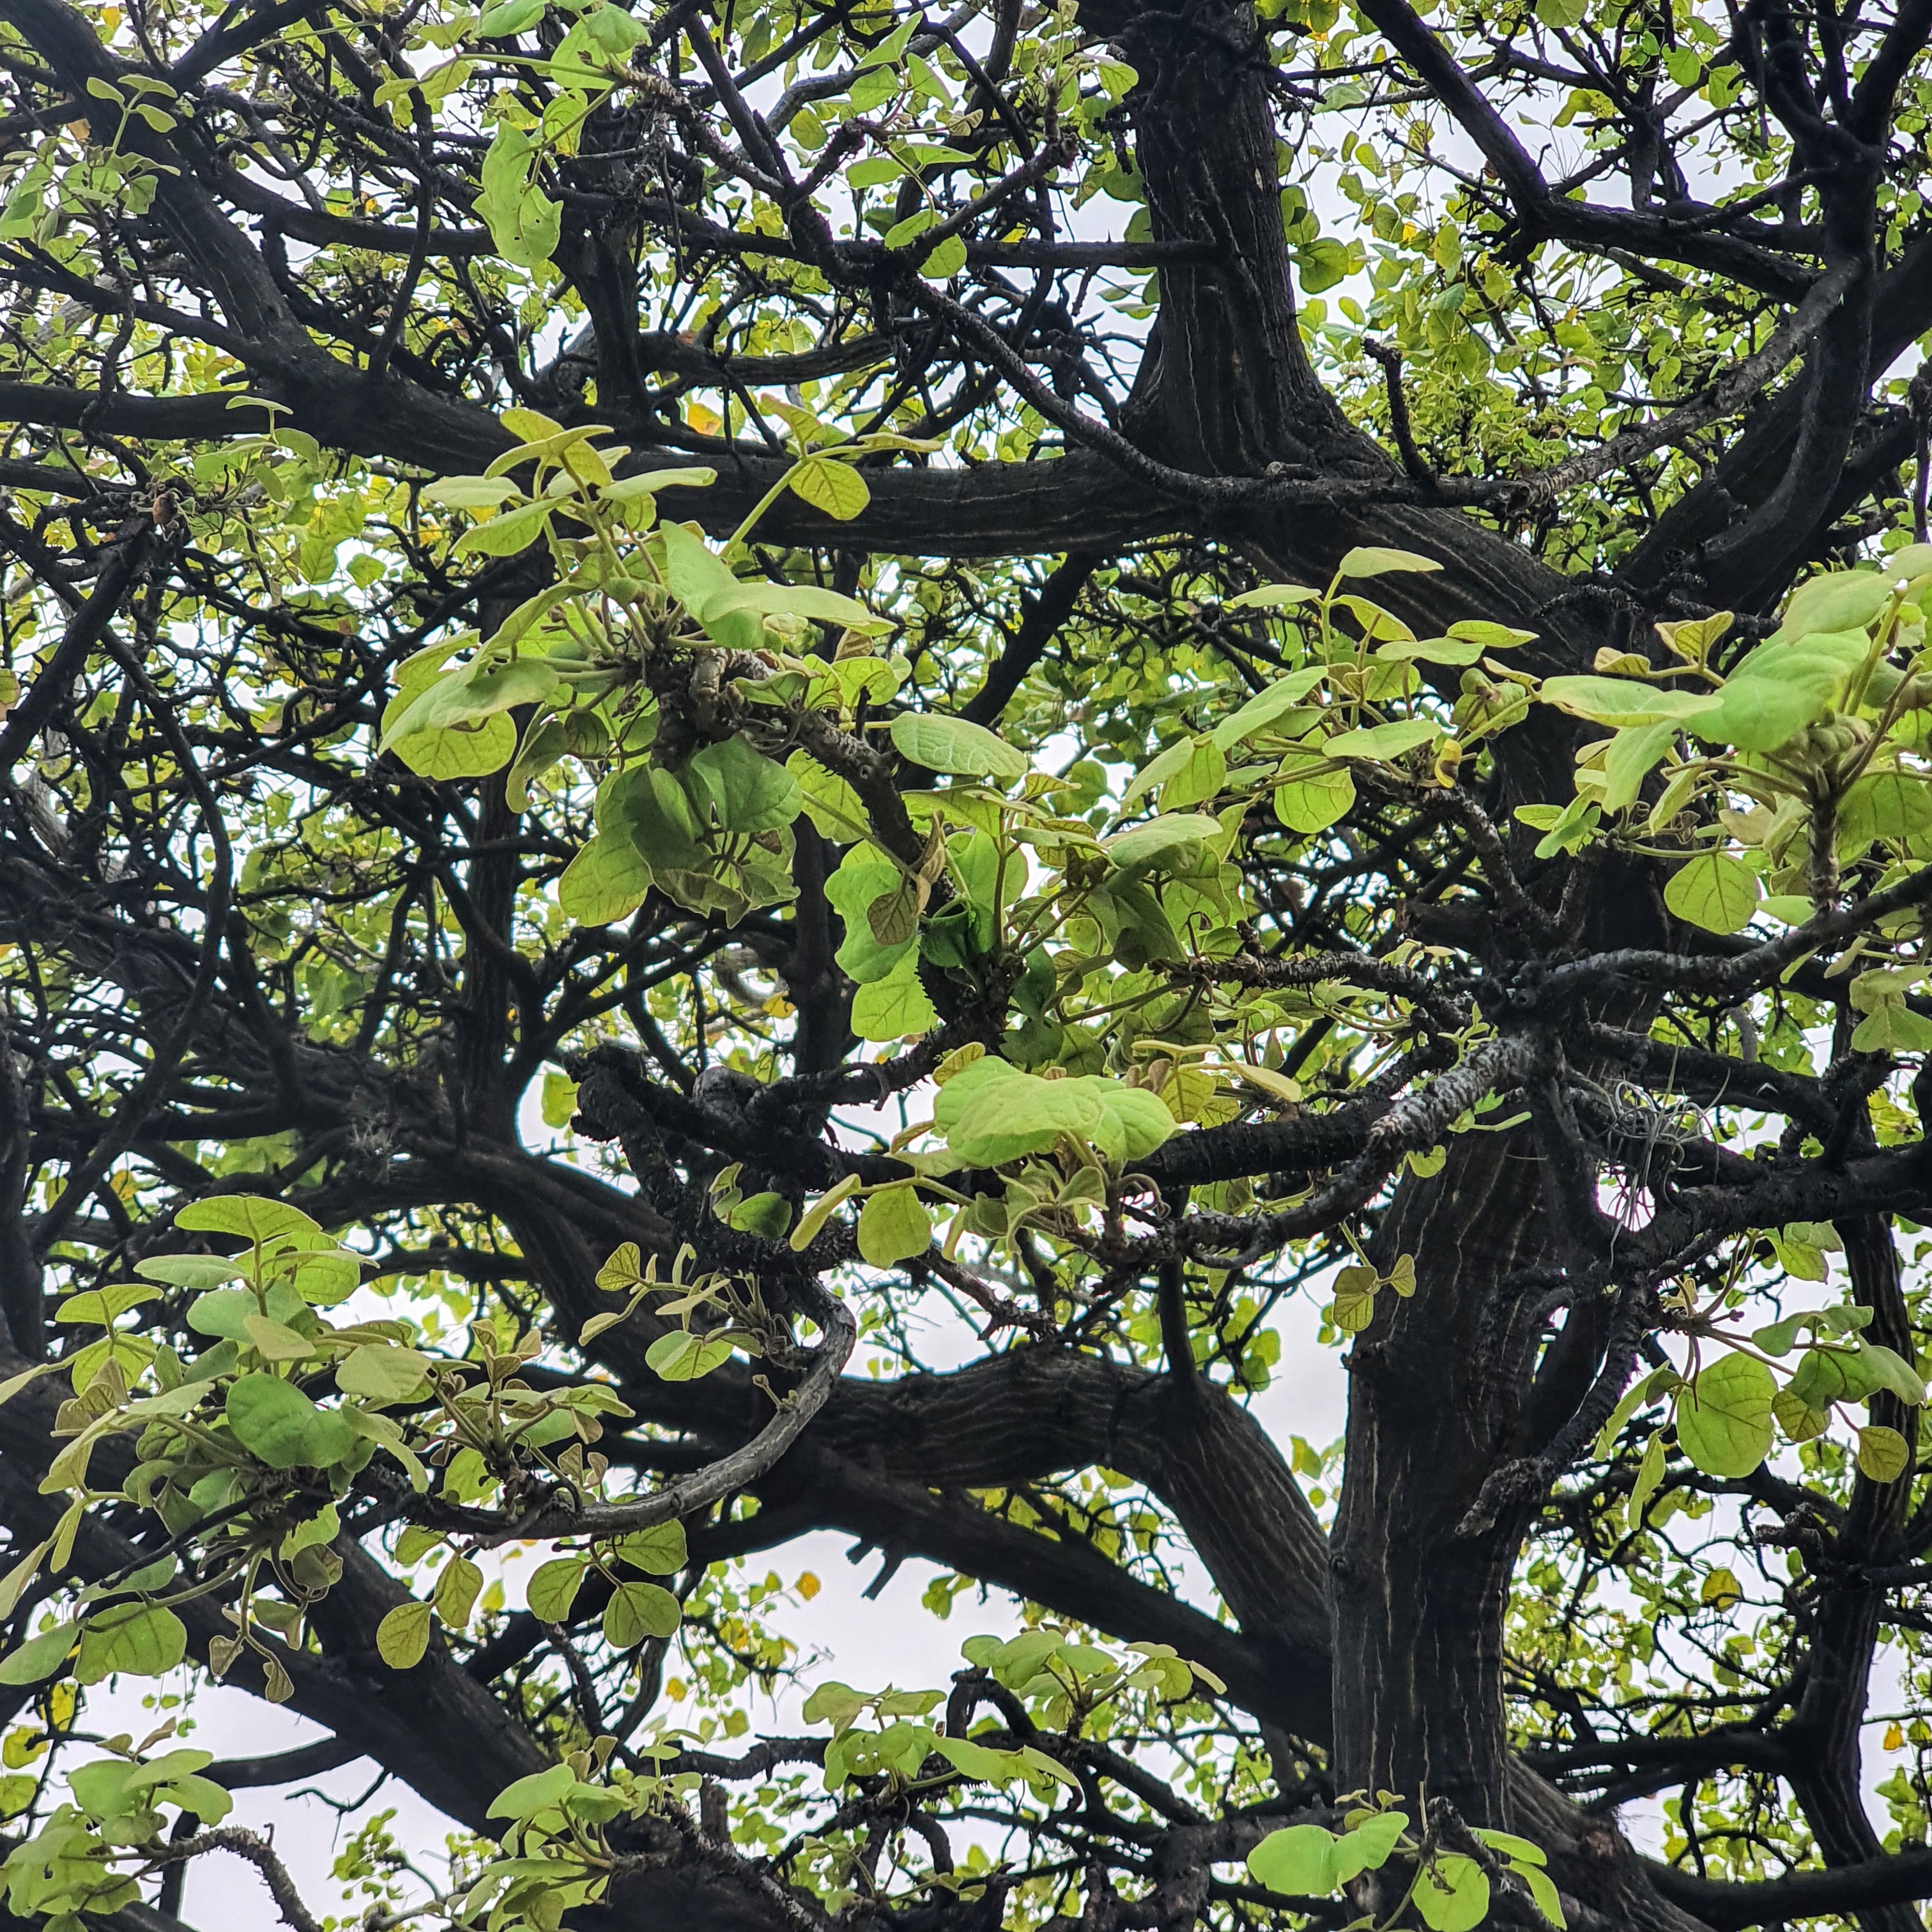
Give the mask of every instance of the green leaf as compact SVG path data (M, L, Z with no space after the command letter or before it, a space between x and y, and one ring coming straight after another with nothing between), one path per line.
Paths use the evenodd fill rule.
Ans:
M750 836L790 826L802 808L805 796L797 779L784 766L758 753L742 736L736 736L703 748L688 760L685 769L685 784L701 816L707 806L716 823L727 831Z
M857 1242L862 1257L874 1267L885 1268L926 1253L931 1239L930 1217L910 1182L884 1187L868 1197L862 1209L857 1227Z
M235 1235L259 1245L283 1236L299 1236L321 1240L325 1230L307 1214L281 1202L244 1194L217 1195L188 1204L176 1213L175 1226L191 1232L215 1232Z
M437 1576L432 1600L433 1607L446 1628L461 1631L467 1624L484 1582L481 1570L471 1558L458 1556L448 1560Z
M512 508L472 526L461 534L454 547L457 555L506 556L517 554L542 541L556 507L548 500L541 500Z
M961 1070L940 1089L934 1108L935 1125L954 1152L974 1165L993 1166L1051 1148L1063 1133L1089 1142L1113 1162L1143 1159L1178 1130L1178 1124L1158 1095L1097 1075L1047 1081L989 1054Z
M1910 1364L1888 1346L1861 1338L1859 1352L1862 1361L1876 1380L1876 1385L1888 1389L1909 1406L1919 1406L1927 1400L1927 1385Z
M967 265L968 251L964 238L956 235L946 238L926 256L920 272L928 279L946 280L962 272Z
M646 1351L646 1364L655 1373L668 1382L687 1382L700 1378L724 1364L733 1354L733 1343L728 1339L703 1336L683 1330L676 1330L657 1337Z
M1932 1021L1912 1011L1900 1000L1882 1001L1862 1021L1853 1033L1851 1042L1856 1051L1874 1052L1921 1053L1932 1052Z
M421 1661L427 1651L430 1632L431 1605L425 1601L412 1600L394 1606L380 1620L376 1634L376 1649L383 1662L394 1670L407 1670Z
M1888 1484L1897 1480L1908 1472L1912 1461L1910 1448L1904 1435L1886 1425L1871 1424L1862 1426L1858 1431L1857 1465L1861 1473L1874 1483Z
M626 918L641 904L653 881L651 868L625 832L598 832L575 855L558 880L558 904L566 916L582 926L606 926Z
M1484 653L1485 646L1475 640L1441 638L1394 640L1378 646L1372 655L1378 663L1419 661L1444 665L1473 666Z
M860 987L854 998L851 1024L860 1039L881 1042L926 1034L938 1024L938 1016L918 977L917 950L909 946L892 970L883 977Z
M1327 674L1327 666L1319 665L1289 674L1254 695L1214 728L1212 741L1225 753L1266 729L1270 724L1290 712Z
M424 500L439 506L466 511L498 509L508 500L519 494L518 486L507 477L460 475L438 479L424 485L421 494Z
M598 488L598 496L607 502L628 503L672 489L708 488L716 482L716 470L704 466L672 466L626 476Z
M1543 1850L1532 1841L1506 1832L1487 1828L1472 1827L1472 1834L1490 1849L1496 1851L1514 1862L1540 1866L1547 1865L1547 1856Z
M1754 1346L1768 1354L1779 1358L1788 1353L1800 1334L1815 1318L1808 1312L1800 1312L1754 1330L1750 1337Z
M561 1624L566 1621L589 1568L586 1560L579 1558L559 1557L544 1562L532 1572L526 1587L526 1600L529 1611L542 1623Z
M1846 682L1846 667L1832 657L1803 654L1793 649L1780 661L1748 674L1742 668L1728 680L1711 708L1687 718L1688 729L1705 742L1732 745L1744 751L1762 752L1774 749L1830 710Z
M1444 567L1436 560L1406 550L1378 546L1353 548L1342 558L1336 574L1345 578L1366 578L1387 574L1438 572Z
M865 836L868 822L860 797L847 781L825 770L802 750L794 751L786 760L787 768L802 785L804 810L820 834L842 843Z
M85 1686L98 1683L112 1674L158 1677L179 1666L186 1654L187 1630L178 1616L164 1606L132 1603L115 1605L97 1614L83 1626L74 1671L75 1681Z
M896 864L868 844L854 846L826 882L826 892L845 926L845 936L834 957L842 970L860 986L886 977L904 957L910 945L910 935L897 945L881 944L872 926L869 909L881 898L897 891L904 875Z
M623 1562L650 1575L670 1576L686 1568L689 1560L688 1540L683 1524L675 1519L626 1533L616 1540L613 1548Z
M168 1285L201 1290L215 1288L225 1282L242 1278L244 1270L236 1262L222 1257L184 1256L158 1256L135 1264L135 1272L148 1279Z
M496 3L486 8L478 16L472 30L478 38L511 38L534 26L544 13L547 0L496 0Z
M1345 769L1329 768L1299 772L1278 784L1272 796L1276 817L1290 830L1308 836L1325 830L1342 818L1354 806L1356 794L1352 778Z
M1618 732L1604 756L1601 767L1606 782L1598 802L1606 814L1621 811L1635 802L1646 776L1660 762L1675 739L1677 726L1666 721Z
M239 1342L247 1341L247 1319L258 1311L254 1292L243 1288L212 1290L198 1297L187 1311L187 1326L197 1334Z
M676 1631L682 1614L678 1599L670 1592L655 1584L628 1581L618 1586L605 1610L602 1628L606 1640L618 1650L628 1650L650 1636L668 1639Z
M902 220L895 222L880 238L886 247L895 249L904 248L938 224L939 217L930 207L920 207Z
M1485 620L1463 620L1450 623L1447 632L1450 639L1475 644L1485 651L1514 649L1534 640L1539 634Z
M538 154L537 144L530 134L505 119L500 120L482 168L482 193L474 204L478 214L489 226L497 252L513 264L532 268L547 266L560 239L562 207L535 188L532 178Z
M38 1683L56 1674L74 1647L77 1633L76 1625L68 1622L30 1638L0 1660L0 1685L23 1686Z
M866 634L879 634L891 628L890 621L878 616L854 598L810 583L790 584L739 580L731 593L716 598L706 604L706 618L732 610L744 610L759 615L790 615Z
M870 490L863 478L849 464L814 454L800 461L786 478L789 488L805 502L836 520L849 520L862 513L870 501Z
M1185 768L1197 752L1197 742L1185 736L1165 749L1139 772L1122 792L1119 808L1124 814L1143 796L1157 790Z
M1665 1451L1663 1432L1660 1430L1653 1433L1646 1446L1629 1496L1627 1520L1629 1528L1633 1533L1642 1528L1648 1504L1660 1486L1665 1467Z
M1339 1839L1331 1857L1330 1868L1336 1885L1346 1885L1363 1871L1380 1868L1394 1853L1399 1839L1410 1822L1408 1813L1392 1810L1367 1818Z
M1808 1349L1787 1386L1790 1394L1814 1409L1827 1409L1834 1402L1862 1400L1884 1384L1880 1371L1862 1348L1822 1348Z
M862 1184L857 1174L848 1174L807 1208L789 1237L789 1246L796 1252L802 1252L819 1232L836 1208L856 1192Z
M597 810L600 837L608 834L627 837L637 854L653 871L702 870L708 863L706 854L699 842L700 831L686 792L671 773L653 766L633 766L614 776L600 788Z
M1700 1588L1700 1604L1726 1609L1742 1599L1743 1592L1733 1571L1721 1566L1706 1576Z
M1792 642L1819 632L1835 633L1864 628L1888 600L1899 573L1888 566L1881 571L1858 570L1830 573L1813 579L1794 592L1785 609L1778 636Z
M1639 681L1596 676L1569 676L1545 679L1537 694L1538 700L1588 722L1618 728L1693 718L1716 709L1717 696L1654 686Z
M1407 752L1443 735L1444 728L1438 722L1425 718L1399 720L1384 724L1342 732L1326 739L1322 748L1327 756L1333 759L1365 758L1391 762Z
M792 1205L784 1196L767 1190L745 1198L732 1208L727 1216L728 1226L772 1240L783 1238L791 1223Z
M1664 896L1666 907L1678 917L1711 932L1729 934L1747 925L1756 910L1760 884L1756 872L1740 861L1720 850L1712 850L1694 855L1675 872L1666 885Z
M892 742L902 755L914 763L938 772L988 778L1007 784L1024 776L1030 766L1026 756L985 728L967 720L934 713L904 712L893 718L890 730Z
M548 1809L561 1805L580 1782L569 1765L560 1762L541 1772L529 1774L506 1786L490 1804L488 1816L528 1820Z
M1220 836L1222 828L1217 819L1202 814L1168 813L1112 836L1102 842L1110 864L1123 872L1142 872L1164 863L1169 865L1186 849Z
M1246 1868L1257 1882L1276 1893L1291 1896L1320 1897L1334 1891L1337 1882L1333 1874L1333 1859L1338 1841L1334 1835L1320 1826L1304 1823L1268 1833L1246 1857Z
M506 662L486 653L436 680L386 724L379 748L394 749L409 763L408 740L434 735L522 706L542 704L554 694L559 686L558 676L546 662L525 657Z
M110 1327L119 1315L159 1296L160 1289L142 1282L112 1284L101 1289L85 1290L64 1296L56 1306L54 1318L58 1323Z
M544 1074L540 1092L540 1111L544 1125L556 1131L567 1128L577 1111L578 1084L566 1074L550 1070Z
M1414 1907L1432 1932L1472 1932L1487 1916L1490 1898L1490 1879L1474 1860L1461 1854L1438 1854L1418 1874L1413 1896Z
M942 1090L935 1108L935 1121L953 1151L974 1165L993 1166L1051 1148L1062 1134L1084 1139L1099 1127L1102 1110L1084 1090L1084 1082L1040 1080L989 1056L958 1076Z
M496 714L469 724L410 736L394 746L395 755L410 771L422 777L439 780L488 776L502 769L514 755L517 734L510 717ZM386 710L385 720L392 714Z
M1345 280L1356 266L1356 254L1347 244L1332 236L1318 236L1294 248L1293 253L1303 292L1308 296L1316 296Z
M940 1736L934 1740L932 1748L965 1778L1004 1786L1023 1774L1024 1764L1019 1752L984 1746L970 1739Z
M1276 608L1292 607L1319 601L1322 592L1311 586L1288 584L1269 584L1242 592L1227 600L1227 608Z
M242 1377L230 1387L224 1406L229 1426L242 1446L270 1468L284 1471L299 1467L328 1467L351 1454L358 1438L342 1417L322 1410L292 1383L260 1371Z
M53 1544L51 1536L26 1551L0 1578L0 1618L10 1616Z
M1538 1909L1547 1922L1563 1932L1568 1924L1556 1886L1546 1872L1532 1866L1517 1864L1513 1868L1528 1888Z
M1840 804L1838 845L1842 860L1861 856L1876 838L1899 843L1921 837L1932 828L1932 788L1921 773L1895 770L1870 772L1855 783Z
M68 1783L80 1809L90 1817L104 1821L126 1816L135 1808L135 1784L141 1766L128 1759L116 1757L95 1760L77 1767L67 1773Z
M1188 756L1174 773L1165 778L1161 788L1160 808L1163 813L1177 812L1214 799L1224 788L1227 775L1226 758L1219 746L1211 737L1190 744Z
M1748 1476L1760 1466L1773 1444L1772 1406L1778 1385L1764 1364L1739 1352L1727 1351L1700 1370L1694 1382L1682 1385L1678 1393L1676 1420L1679 1442L1694 1465L1706 1474L1730 1480Z
M1373 1267L1358 1263L1338 1270L1334 1279L1333 1310L1335 1325L1346 1334L1358 1334L1366 1329L1372 1318L1375 1298L1380 1279Z
M296 1330L251 1310L244 1318L242 1326L248 1342L266 1362L284 1363L304 1360L316 1352L313 1342Z
M325 1307L339 1302L354 1292L363 1279L361 1258L337 1248L319 1252L292 1250L276 1258L280 1262L300 1257L293 1272L292 1286L300 1304ZM278 1267L274 1271L284 1277L269 1288L270 1312L278 1314L278 1301L289 1285L285 1268Z
M208 1825L220 1824L233 1808L233 1800L228 1790L210 1780L192 1774L172 1777L160 1795Z

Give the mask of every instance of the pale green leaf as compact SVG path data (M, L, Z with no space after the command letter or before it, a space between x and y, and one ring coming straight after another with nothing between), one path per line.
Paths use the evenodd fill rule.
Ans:
M1418 1874L1413 1896L1415 1908L1432 1932L1472 1932L1487 1916L1490 1898L1490 1880L1475 1861L1460 1853L1438 1854Z
M1276 1893L1291 1896L1320 1897L1333 1892L1337 1882L1334 1874L1334 1857L1337 1842L1335 1834L1318 1826L1304 1823L1270 1832L1250 1853L1245 1863L1256 1881Z
M1742 862L1720 850L1712 850L1696 854L1678 868L1666 884L1664 896L1666 905L1675 916L1711 932L1727 934L1738 930L1749 922L1756 909L1760 886L1757 874Z
M884 1187L869 1196L862 1208L857 1228L857 1242L862 1258L873 1267L886 1268L925 1253L931 1238L930 1217L910 1182Z
M1736 1351L1726 1351L1701 1368L1695 1380L1678 1390L1676 1418L1679 1442L1692 1463L1706 1474L1730 1480L1748 1476L1760 1466L1773 1443L1772 1403L1778 1388L1770 1370L1761 1361Z
M992 778L1008 783L1024 776L1029 767L1027 756L983 727L968 720L931 713L904 712L893 718L890 730L894 746L909 760L934 771Z
M426 1653L430 1631L431 1606L426 1601L412 1600L392 1608L379 1622L376 1634L376 1649L382 1660L392 1669L406 1670L419 1662Z

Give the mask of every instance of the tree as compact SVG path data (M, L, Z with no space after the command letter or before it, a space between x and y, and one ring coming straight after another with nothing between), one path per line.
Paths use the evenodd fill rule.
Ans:
M8 1906L17 1920L166 1932L193 1858L239 1852L289 1925L317 1923L266 1841L226 1824L229 1790L368 1756L476 1834L440 1901L376 1836L362 1853L379 1908L518 1928L1497 1924L1716 1930L1807 1922L1905 1932L1932 1892L1928 1488L1918 1461L1929 855L1926 390L1894 371L1932 324L1924 175L1932 9L1219 0L628 10L603 0L190 5L3 0L6 718L0 727L0 1312ZM1025 1636L970 1640L949 1686L817 1685L810 1736L728 1742L742 1686L788 1668L785 1591L745 1564L815 1528L940 1566L936 1610L981 1585L1027 1605ZM92 1687L182 1666L292 1706L335 1739L261 1765L89 1728ZM1300 1293L1352 1371L1344 1443L1274 1441L1247 1411ZM1617 1809L1664 1793L1662 1856L1632 1849ZM934 1322L977 1357L944 1373L920 1359ZM1213 1580L1204 1608L1172 1587L1183 1547ZM1898 1756L1870 1809L1864 1754Z

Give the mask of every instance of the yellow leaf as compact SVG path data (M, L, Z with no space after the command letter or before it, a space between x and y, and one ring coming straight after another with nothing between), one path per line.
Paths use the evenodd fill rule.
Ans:
M1720 1609L1726 1608L1741 1600L1742 1590L1733 1572L1727 1568L1719 1568L1706 1577L1700 1588L1700 1598L1702 1604Z

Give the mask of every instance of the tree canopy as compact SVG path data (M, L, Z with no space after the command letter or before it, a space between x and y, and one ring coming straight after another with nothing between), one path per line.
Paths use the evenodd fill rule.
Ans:
M594 0L0 0L0 1730L9 1922L178 1932L190 1864L238 1854L261 1878L260 1922L802 1932L1519 1926L1705 1932L1805 1923L1911 1932L1932 1892L1932 1472L1922 1462L1932 838L1931 388L1910 374L1932 320L1927 2L967 0L960 7ZM963 1640L947 1682L812 1682L800 1736L748 1730L748 1691L799 1668L781 1552L819 1531L937 1570L926 1602ZM230 1795L370 1759L470 1834L444 1886L378 1826L346 1858L356 1903L304 1895ZM298 1712L331 1741L226 1763L173 1729L104 1735L106 1688L186 1673ZM1251 1413L1299 1296L1349 1372L1345 1438L1276 1438ZM982 1591L1020 1606L1018 1636L973 1634Z

